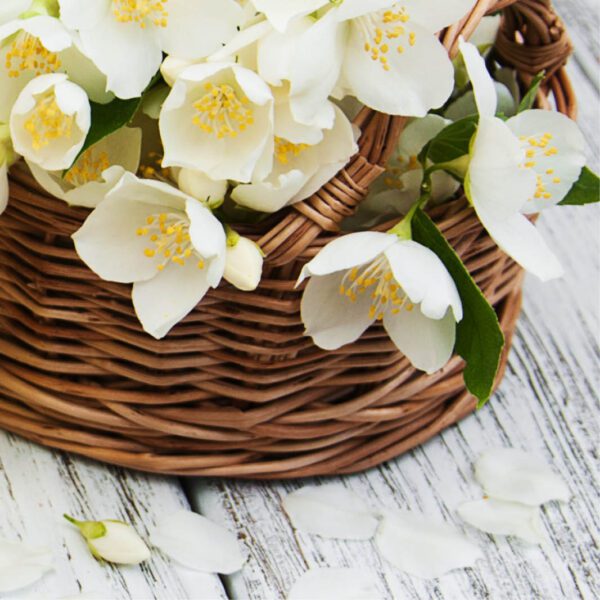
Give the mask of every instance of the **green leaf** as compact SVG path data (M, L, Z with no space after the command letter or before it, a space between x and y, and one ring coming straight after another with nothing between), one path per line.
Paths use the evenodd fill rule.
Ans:
M466 362L464 378L467 389L480 400L478 406L482 407L489 399L492 392L504 346L504 337L496 313L476 284L460 258L434 223L423 211L418 210L413 221L413 234L415 240L429 248L438 255L455 281L461 297L464 315L462 320L457 326L457 336L455 350Z
M586 167L582 171L579 180L573 186L567 195L559 205L567 205L578 206L600 202L600 180L596 174Z
M520 113L524 111L532 109L535 103L537 95L539 91L541 85L544 80L545 76L545 71L542 71L536 75L532 82L528 91L523 98L520 103L517 112Z
M465 155L469 154L470 142L477 130L478 120L478 116L470 116L453 123L441 131L425 148L423 159L428 159L435 163L445 163L453 161Z

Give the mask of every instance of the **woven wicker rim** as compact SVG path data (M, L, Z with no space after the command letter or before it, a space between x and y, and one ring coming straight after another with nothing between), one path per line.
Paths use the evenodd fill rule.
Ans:
M429 376L415 371L389 340L381 327L374 326L355 344L327 353L315 348L303 332L299 316L300 291L294 288L300 268L337 234L340 222L354 211L392 152L406 121L364 109L356 119L362 130L360 151L347 168L310 199L257 229L245 231L260 243L268 255L265 277L256 294L241 293L225 284L213 292L161 343L143 334L132 310L129 287L101 281L80 262L69 239L88 214L46 196L24 172L16 171L12 177L10 205L0 222L0 426L46 445L137 469L174 474L274 478L361 471L416 446L474 410L474 401L462 386L463 362L456 356L442 372ZM546 0L500 1L480 0L466 19L442 32L441 39L451 55L455 53L460 34L468 38L484 15L503 8L505 15L495 57L518 70L524 84L543 68L549 73L537 102L549 108L551 97L559 111L575 116L575 99L563 67L571 48L563 26ZM496 306L508 341L512 336L520 306L521 270L492 243L463 198L434 209L432 216L463 259L489 300Z

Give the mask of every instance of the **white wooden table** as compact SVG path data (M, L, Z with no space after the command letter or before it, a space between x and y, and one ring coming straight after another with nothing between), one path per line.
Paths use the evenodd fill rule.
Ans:
M599 420L600 210L571 208L546 215L540 226L553 243L568 272L564 280L543 285L532 279L526 281L524 308L505 381L489 406L415 451L365 474L345 478L341 481L375 506L403 507L421 511L458 523L453 510L459 502L481 495L471 475L471 464L480 451L491 446L518 446L546 458L567 480L575 498L567 505L551 504L543 509L543 519L552 541L548 548L529 547L512 540L494 539L467 528L467 535L484 547L487 559L475 569L456 572L429 583L401 574L380 560L371 543L328 541L295 533L280 507L281 497L304 483L255 483L211 480L181 481L173 478L156 477L105 466L59 452L47 450L0 431L0 537L50 545L56 556L56 571L43 579L37 586L9 597L52 600L86 591L107 599L170 600L232 597L257 599L284 598L292 583L310 567L366 566L380 574L382 595L387 598L485 599L502 600L600 598L600 557L598 546L600 497L598 483L600 424ZM99 565L87 552L83 542L61 517L64 512L74 515L119 518L132 522L144 535L160 515L191 504L194 509L237 532L250 558L242 573L225 578L189 572L157 554L142 567L120 568ZM578 48L570 70L581 100L580 121L587 134L591 166L598 171L599 142L598 41L598 0L556 0Z

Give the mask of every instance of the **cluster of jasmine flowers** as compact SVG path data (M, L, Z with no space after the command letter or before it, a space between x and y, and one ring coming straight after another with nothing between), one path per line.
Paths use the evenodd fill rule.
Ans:
M467 16L475 0L138 0L9 0L0 7L0 213L8 205L8 169L22 157L39 184L58 199L93 210L73 239L79 256L101 279L133 285L132 302L145 331L160 340L224 279L241 290L253 291L260 285L264 256L255 242L235 232L234 220L276 212L310 197L348 163L357 150L361 133L350 121L359 106L411 119L387 168L356 215L346 222L347 233L328 245L303 270L298 284L308 280L301 305L306 332L321 349L336 349L359 338L375 322L380 321L394 343L415 367L431 374L443 367L454 353L457 326L464 314L461 292L446 264L433 249L414 240L411 225L419 210L454 198L461 184L480 221L498 245L524 268L545 280L561 275L560 264L527 215L559 204L579 179L584 163L584 140L576 125L563 115L539 110L519 110L519 93L514 74L494 68L494 81L482 56L494 41L500 17L486 20L471 43L461 41L461 56L453 62L435 33ZM431 159L424 150L456 122L472 121L472 135L463 156L444 161ZM387 217L398 222L386 232L368 231ZM471 80L458 84L460 72Z

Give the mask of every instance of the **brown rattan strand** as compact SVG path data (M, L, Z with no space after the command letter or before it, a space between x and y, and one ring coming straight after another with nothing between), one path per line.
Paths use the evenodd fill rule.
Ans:
M309 200L247 232L262 244L268 254L263 281L255 293L243 293L226 284L211 292L196 309L160 343L143 332L132 309L129 286L101 281L77 258L70 237L89 214L44 195L24 170L13 169L9 207L0 220L0 426L37 442L128 467L173 474L273 478L354 472L371 467L419 444L472 411L476 405L462 383L463 361L456 356L441 372L428 376L415 370L395 348L380 325L373 326L359 341L334 352L322 352L304 335L299 310L302 290L294 287L302 266L337 235L340 221L355 210L395 145L406 120L363 110L356 119L362 130L359 153L344 170ZM502 371L520 308L521 270L496 247L462 197L430 212L498 312L508 343L502 362ZM520 3L480 1L463 21L441 33L441 40L452 54L460 35L469 36L483 15L502 7L508 11L502 35L541 50L563 38L543 29L564 32L545 1L524 0ZM572 115L576 104L563 68L555 68L548 79L543 92L553 95L557 109ZM523 66L515 62L524 78L537 71L538 63ZM510 64L515 55L500 45L496 56Z

